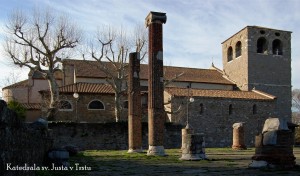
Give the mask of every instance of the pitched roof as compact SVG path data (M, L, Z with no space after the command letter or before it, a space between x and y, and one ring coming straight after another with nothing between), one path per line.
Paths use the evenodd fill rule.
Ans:
M218 84L222 84L233 85L235 84L231 82L223 77L222 73L215 69L208 69L188 68L182 67L164 66L165 76L165 77L168 80L172 79L177 75L184 73L174 81L191 82L207 83ZM105 78L107 77L105 73L101 71L99 71L99 63L95 61L73 60L67 59L63 61L64 65L74 65L76 74L77 77L98 78ZM141 68L140 77L143 81L148 79L148 65L146 64L141 64ZM109 62L104 62L105 66L110 69L114 69L112 64Z
M277 98L271 95L267 94L266 94L260 91L240 91L220 90L214 90L196 89L190 89L189 95L196 97L221 98L225 98L240 99L244 99L263 100L273 100ZM169 88L165 88L165 91L171 95L175 96L179 96L179 97L188 95L188 90L187 88L183 88L167 87Z
M41 104L39 103L21 103L22 106L28 110L40 110L41 108Z
M28 86L28 79L21 81L11 85L7 86L1 89L19 88L24 88Z
M90 83L84 83L80 82L78 83L72 84L60 87L59 89L60 93L75 93L73 92L82 93L102 93L113 94L115 93L112 87L108 84Z

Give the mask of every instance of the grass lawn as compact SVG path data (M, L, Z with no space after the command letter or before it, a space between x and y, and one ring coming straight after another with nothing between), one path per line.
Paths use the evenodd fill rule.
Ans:
M75 169L66 171L48 171L38 172L36 176L45 176L81 175L97 176L101 175L175 175L251 175L300 175L300 167L298 166L291 170L261 169L250 169L248 166L254 153L254 148L240 151L233 150L230 148L207 148L206 153L209 160L193 161L183 161L179 160L181 154L179 149L167 149L166 152L167 156L163 157L153 156L146 156L146 151L143 153L128 154L125 150L114 151L116 150L94 150L84 151L80 153L75 157L71 157L70 161L71 165ZM296 160L297 164L300 164L300 148L294 148L294 153L297 159Z

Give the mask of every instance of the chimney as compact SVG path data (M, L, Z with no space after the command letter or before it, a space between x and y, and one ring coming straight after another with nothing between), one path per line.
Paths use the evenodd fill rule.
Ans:
M148 86L148 137L149 147L147 155L165 156L164 147L164 125L165 121L164 110L164 104L163 106L164 99L163 94L164 90L163 69L163 28L162 24L166 22L166 13L156 12L150 12L145 20L146 26L149 30L149 52Z

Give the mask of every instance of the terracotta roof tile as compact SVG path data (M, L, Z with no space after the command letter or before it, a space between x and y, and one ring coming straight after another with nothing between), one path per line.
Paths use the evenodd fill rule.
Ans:
M110 84L105 84L89 83L85 83L79 82L81 83L77 83L60 87L59 90L62 93L75 93L73 92L82 93L103 93L114 94L114 91Z
M258 93L253 91L239 91L219 90L214 90L194 89L190 89L190 95L191 95L195 97L200 97L219 98L224 98L241 99L245 99L264 100L273 100L277 97L272 96L268 94L263 94L263 92ZM165 87L165 91L171 95L178 96L187 96L188 94L188 89L184 88L179 88L170 87L166 88Z
M28 86L28 79L21 81L11 85L4 87L3 89L18 88L24 88Z
M21 103L21 105L25 108L29 110L40 110L41 108L41 104L39 103Z
M169 80L182 73L184 74L174 81L195 82L207 83L218 84L223 84L234 85L234 83L233 83L228 80L224 78L223 79L222 73L215 69L206 69L188 68L182 67L164 66L165 76L165 78ZM77 77L100 78L106 78L105 72L99 71L99 65L96 61L92 61L74 60L67 59L63 61L64 65L74 65L75 67ZM148 79L148 65L144 64L141 64L141 68L140 77L141 79L146 80ZM113 65L109 62L105 62L105 66L108 68L113 69Z

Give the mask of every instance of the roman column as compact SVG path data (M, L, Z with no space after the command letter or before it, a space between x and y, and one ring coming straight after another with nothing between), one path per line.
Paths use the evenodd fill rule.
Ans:
M149 31L149 57L148 80L148 137L149 147L147 155L154 155L163 156L165 155L164 148L164 125L165 121L163 99L164 84L163 79L163 28L162 24L165 23L167 18L165 13L157 12L150 12L145 20L146 25Z
M130 53L129 56L128 80L128 142L129 148L128 153L131 153L142 152L142 130L141 117L142 113L141 108L141 96L140 81L139 77L140 69L140 56L138 52L134 52L136 53Z

